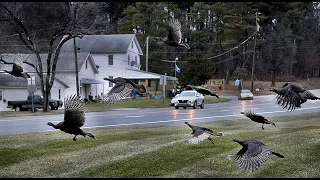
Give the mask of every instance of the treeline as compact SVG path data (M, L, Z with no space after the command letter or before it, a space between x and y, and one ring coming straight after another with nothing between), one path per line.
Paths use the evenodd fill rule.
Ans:
M103 34L136 33L144 54L141 59L142 70L146 69L146 40L148 35L148 71L174 76L174 64L167 61L173 61L178 56L177 64L182 71L176 75L182 83L186 82L191 84L200 85L210 78L239 79L250 79L254 59L254 80L289 80L293 78L299 78L320 77L319 47L320 43L319 22L319 3L309 2L91 2L83 3L77 2L80 7L77 12L79 23L84 28L90 30L91 34ZM5 3L21 17L40 46L45 49L51 33L55 31L55 27L70 22L70 2L9 2ZM160 42L155 41L154 37L166 37L169 18L177 18L181 21L183 41L189 44L190 50L169 47ZM1 35L0 39L1 53L8 52L23 53L28 51L14 34L14 30L3 24L0 28ZM260 27L257 33L256 19ZM6 15L2 14L0 20Z

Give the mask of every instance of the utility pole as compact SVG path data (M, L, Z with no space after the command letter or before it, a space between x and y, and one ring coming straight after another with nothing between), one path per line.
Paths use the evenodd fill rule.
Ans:
M254 49L253 56L252 65L251 80L251 90L253 94L253 81L254 69L255 57L256 49L256 45L257 33L259 30L258 18L257 16L258 12L255 13L256 17L256 27L257 27L254 38Z
M146 72L148 72L148 42L149 38L147 35L146 42Z
M75 62L76 78L76 93L78 97L79 95L79 82L78 67L77 52L76 42L75 37L73 38L74 48ZM75 3L74 2L75 7L74 5L74 16L73 23L75 23L76 19L77 4Z
M146 72L148 72L148 42L149 38L147 35L146 42ZM149 82L148 84L148 79L146 79L145 82L145 87L149 87L148 86Z

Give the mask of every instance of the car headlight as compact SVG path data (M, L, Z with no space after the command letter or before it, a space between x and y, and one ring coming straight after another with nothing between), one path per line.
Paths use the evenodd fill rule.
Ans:
M192 104L194 102L191 100L189 100L188 103Z
M172 101L175 103L176 103L180 102L177 100Z

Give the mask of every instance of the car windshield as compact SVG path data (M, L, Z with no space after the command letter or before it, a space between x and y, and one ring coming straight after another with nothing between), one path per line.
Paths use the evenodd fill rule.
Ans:
M181 93L180 96L184 96L182 97L187 96L195 96L195 92L187 92L185 91Z
M251 93L251 91L249 90L241 90L241 93Z

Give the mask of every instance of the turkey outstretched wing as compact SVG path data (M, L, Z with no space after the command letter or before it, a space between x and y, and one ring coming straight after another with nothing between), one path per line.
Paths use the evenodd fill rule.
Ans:
M199 129L195 129L195 131L193 135L193 136L190 137L188 141L191 144L197 144L203 141L209 137L210 137L211 134L205 133L204 132L204 131Z
M118 93L108 93L108 94L103 96L102 99L104 103L109 104L113 104L121 99L126 97L131 93L132 89L124 87L124 89Z
M75 94L74 94L64 100L65 107L64 116L64 124L72 126L75 126L80 127L84 125L85 121L85 105L84 101L80 97Z
M136 92L141 93L145 93L146 92L146 88L142 85L138 84L136 84L130 80L129 80L125 78L122 78L126 81L125 82L130 84L131 85L130 88L131 88Z
M237 154L236 158L236 162L238 163L240 168L245 171L249 171L251 172L255 170L260 167L261 164L269 158L272 152L264 145L259 145L255 143L249 143L247 149L245 148L241 149Z
M314 95L314 94L307 90L303 91L305 92L299 93L299 94L303 102L307 101L307 99L315 100L320 99L320 98Z
M182 36L181 31L181 25L178 19L173 19L175 20L170 20L169 23L169 30L168 28L169 32L168 37L168 41L173 41L179 43L181 43Z
M286 109L292 111L296 109L296 108L300 108L302 103L303 103L301 98L298 93L295 92L289 89L288 89L286 93L284 95L278 94L276 97L276 103L284 109Z
M122 92L125 88L125 84L123 83L116 83L112 89L108 92L108 95L110 95L114 93L118 93Z

